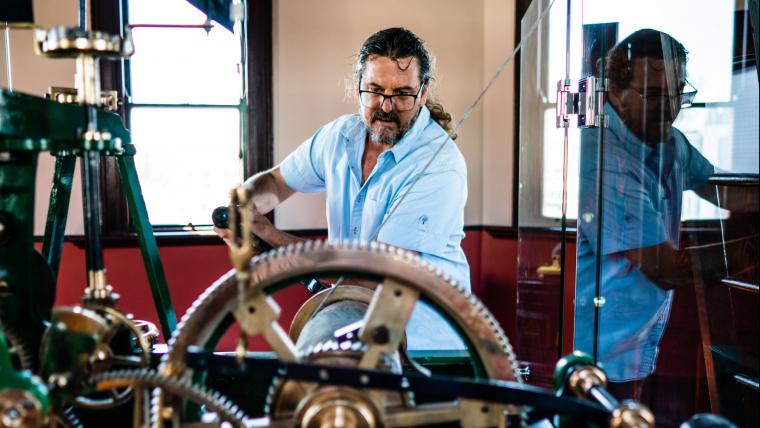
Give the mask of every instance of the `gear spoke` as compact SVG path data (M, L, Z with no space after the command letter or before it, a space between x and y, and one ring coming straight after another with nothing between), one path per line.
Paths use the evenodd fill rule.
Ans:
M280 314L280 309L274 299L265 295L263 292L257 291L245 301L245 304L235 310L235 316L243 332L251 337L261 334L278 356L280 358L287 361L298 361L297 352L295 346L287 334L277 322Z
M419 291L404 285L393 279L387 278L377 288L364 319L364 324L359 333L360 338L368 347L359 364L359 368L372 368L376 367L381 354L392 354L398 349L404 336L404 330L419 296Z

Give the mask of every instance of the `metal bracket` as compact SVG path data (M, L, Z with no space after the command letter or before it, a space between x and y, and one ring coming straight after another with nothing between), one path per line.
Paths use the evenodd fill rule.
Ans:
M62 104L78 104L77 100L78 92L76 88L50 86L46 97ZM100 93L101 102L100 107L103 110L111 112L117 112L119 105L119 101L118 92L113 90L101 90Z
M607 126L607 116L603 112L607 83L606 79L600 79L594 76L589 76L579 81L577 93L571 91L571 82L567 80L560 80L557 85L556 128L568 128L570 124L570 116L578 115L578 128L598 128Z

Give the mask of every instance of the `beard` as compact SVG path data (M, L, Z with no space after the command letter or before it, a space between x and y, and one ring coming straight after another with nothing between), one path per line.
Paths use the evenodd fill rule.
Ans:
M399 116L393 111L386 113L381 110L378 110L373 113L369 128L369 137L373 142L391 146L397 144L405 133L411 126L411 122L402 124ZM396 128L387 127L380 122L381 120L390 121L396 124Z

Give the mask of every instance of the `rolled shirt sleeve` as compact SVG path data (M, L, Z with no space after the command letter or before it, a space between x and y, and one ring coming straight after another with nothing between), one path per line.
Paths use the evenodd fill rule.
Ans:
M302 143L280 163L279 167L283 178L290 188L298 192L312 193L326 190L325 189L324 159L325 145L329 143L323 138L324 132L324 128L320 128L313 136Z

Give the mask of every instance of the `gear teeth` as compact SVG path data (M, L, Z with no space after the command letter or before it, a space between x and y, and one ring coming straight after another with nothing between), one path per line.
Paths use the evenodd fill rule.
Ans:
M13 329L7 326L7 323L0 322L0 328L14 352L11 352L18 358L21 370L27 370L34 371L34 359L24 343Z
M82 423L76 415L75 415L73 407L68 406L56 413L56 417L58 421L63 427L68 428L82 428L84 427Z
M140 386L150 388L159 388L173 395L178 395L205 406L218 415L220 419L240 426L244 426L244 421L248 418L242 410L230 400L216 391L212 391L204 387L194 384L188 379L166 376L149 369L138 369L134 370L118 370L96 375L89 380L92 386L104 381L121 382L134 386ZM151 424L158 421L157 408L160 402L160 396L154 395L151 400Z
M363 352L366 350L366 346L362 341L348 339L350 340L337 341L333 340L322 341L308 347L299 355L302 360L312 360L321 354L328 354L331 352L354 352L358 354Z

